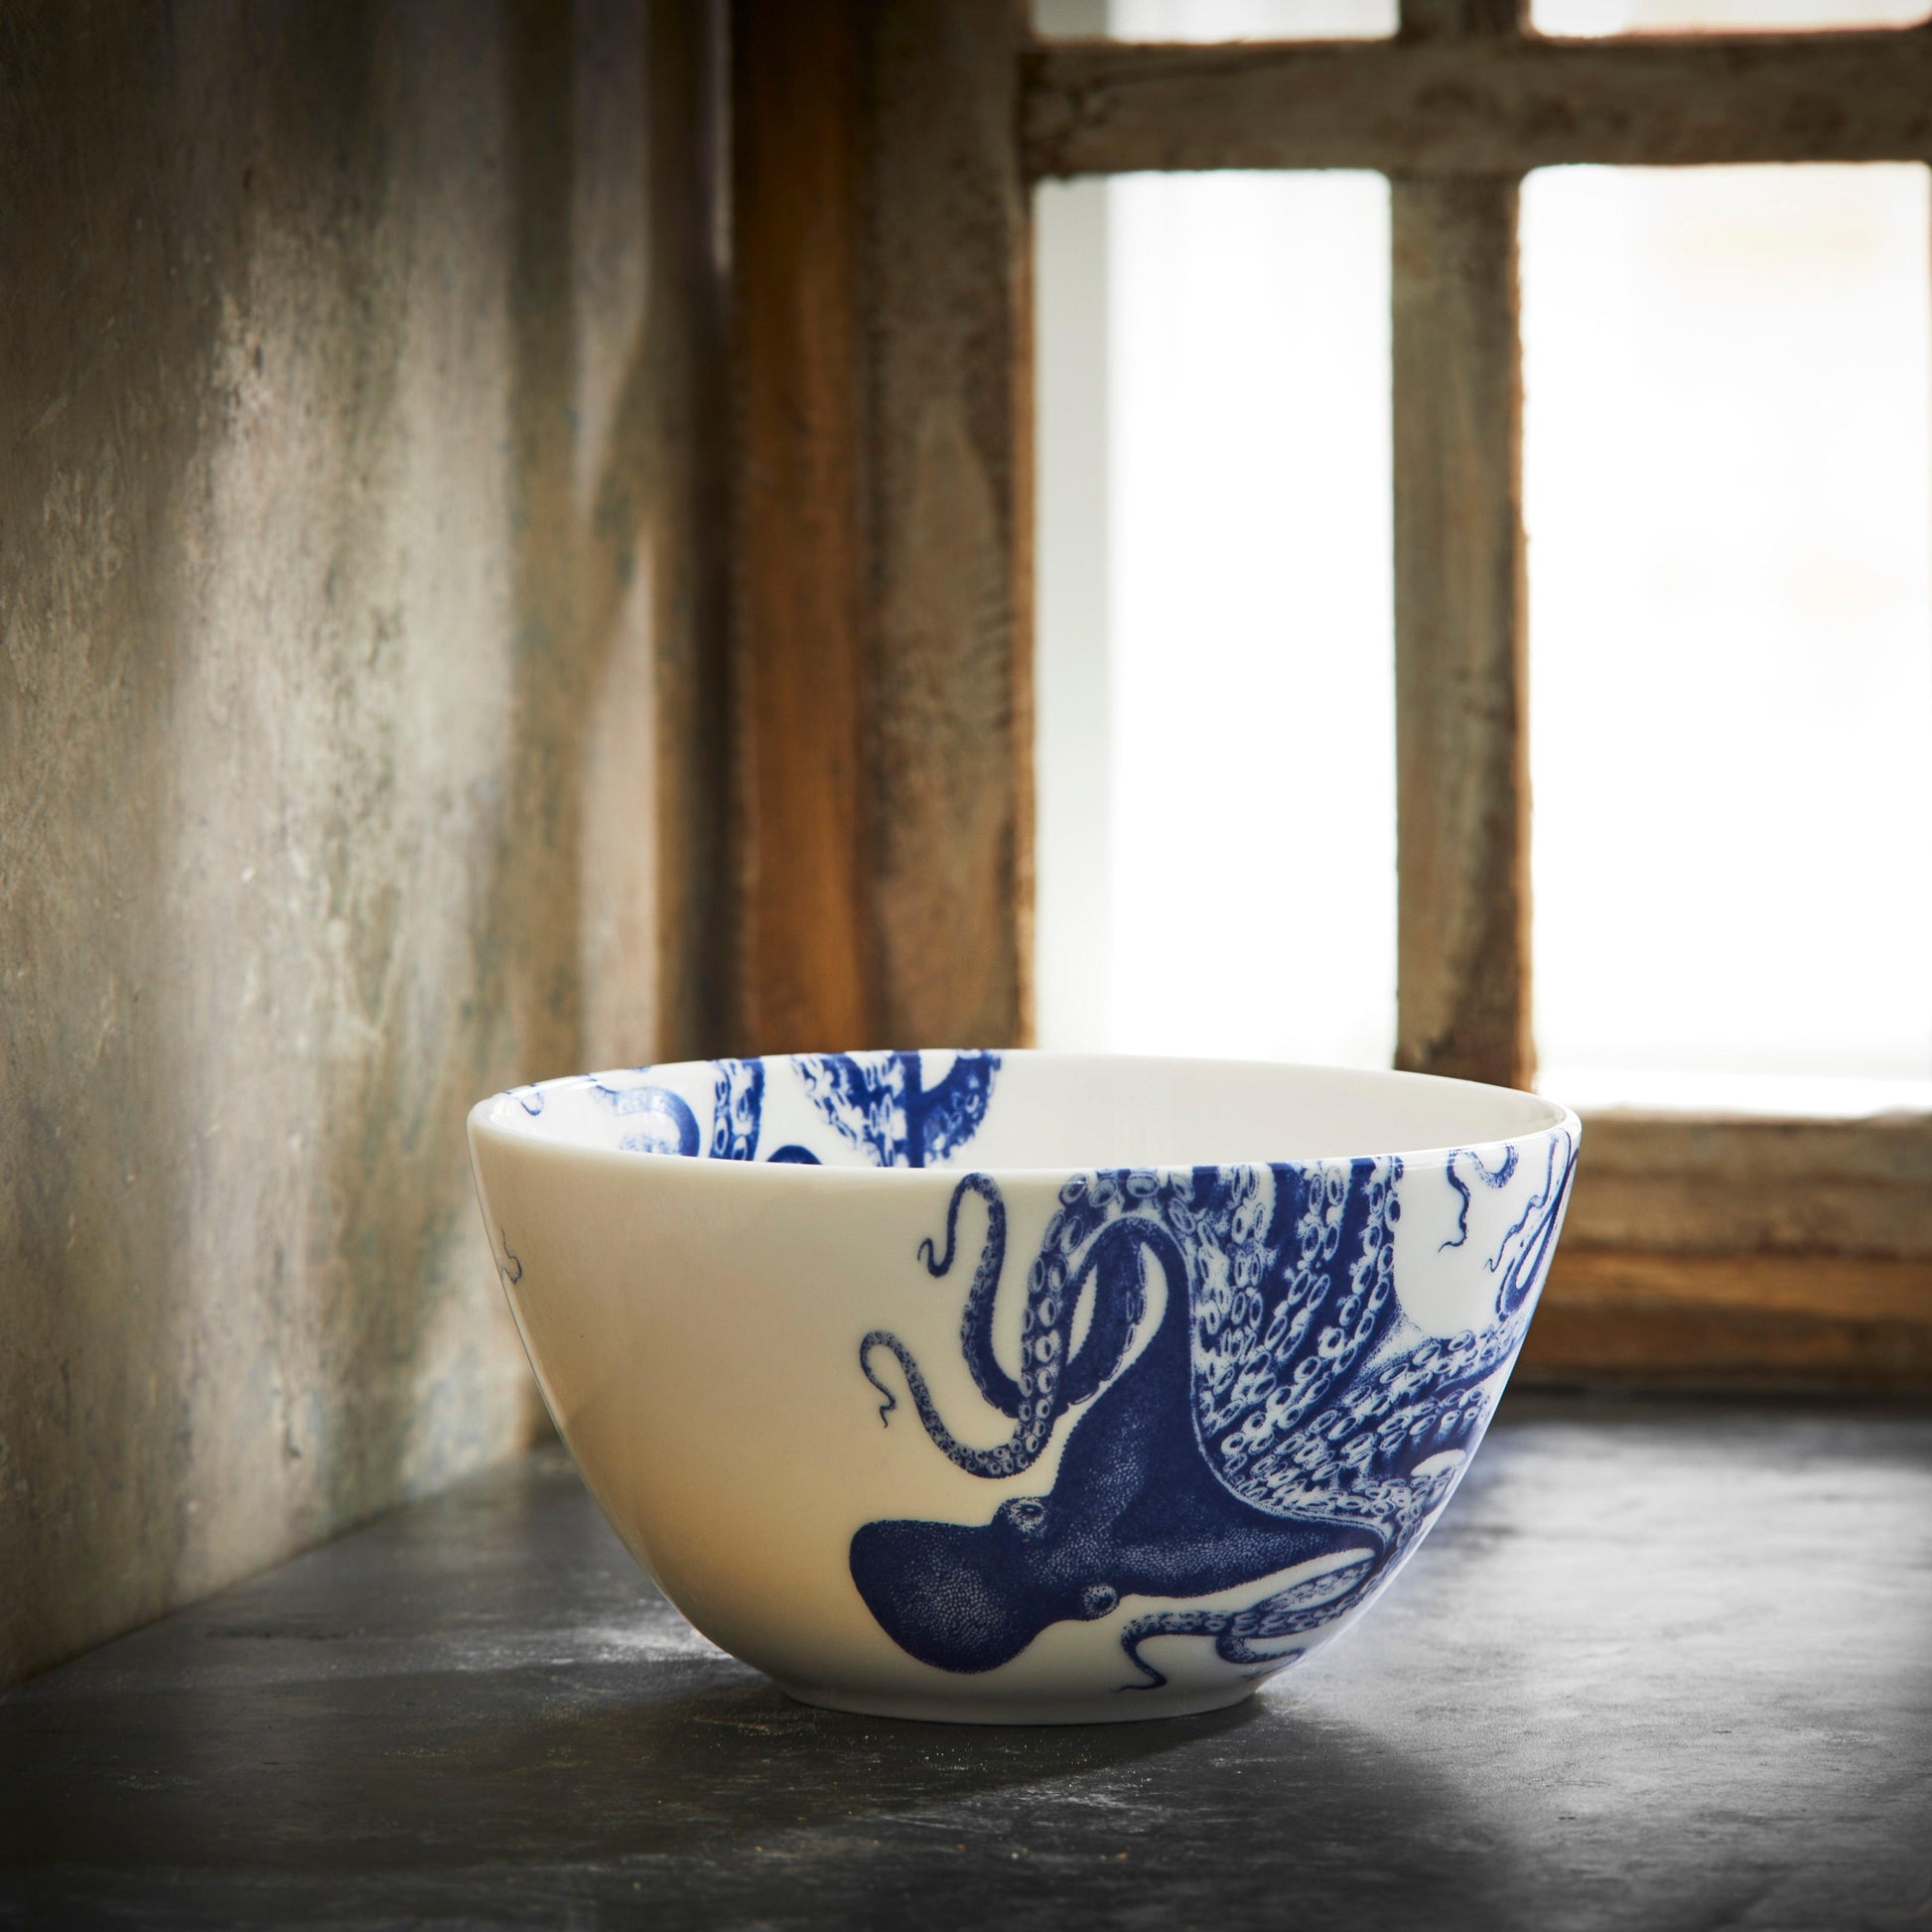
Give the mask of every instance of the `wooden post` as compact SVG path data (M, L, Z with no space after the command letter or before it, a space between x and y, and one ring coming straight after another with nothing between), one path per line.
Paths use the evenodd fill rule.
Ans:
M1406 178L1393 182L1399 935L1398 952L1398 1065L1520 1086L1531 1078L1525 588L1522 528L1515 181L1478 178Z
M748 1049L861 1044L873 1036L872 894L864 794L867 752L862 372L860 307L863 69L858 18L844 5L796 7L783 0L738 0L733 17L735 531L733 748L737 778L738 928L735 1042Z
M736 681L739 863L738 1042L747 1049L1015 1043L1030 1027L1031 762L1031 240L1017 141L1019 14L972 0L736 0L734 54L738 564Z
M1406 41L1497 41L1520 37L1527 23L1527 0L1403 0L1400 9L1400 37Z
M1031 1032L1033 378L1031 195L1019 166L1019 57L1025 9L981 0L884 0L871 9L871 145L872 605L876 628L874 769L881 1024L890 1044L1022 1043Z
M1399 908L1397 1063L1404 1068L1522 1086L1532 1078L1525 582L1521 500L1521 390L1516 242L1518 185L1513 177L1397 175L1392 182ZM1405 39L1508 39L1521 31L1514 0L1407 0L1402 28Z

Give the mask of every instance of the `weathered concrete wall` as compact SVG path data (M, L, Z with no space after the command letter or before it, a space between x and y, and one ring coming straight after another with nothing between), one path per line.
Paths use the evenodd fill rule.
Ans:
M553 4L0 0L0 1682L44 1665L528 1441L536 1410L474 1210L461 1123L472 1099L517 1079L702 1045L707 1029L717 579L715 35L700 4Z

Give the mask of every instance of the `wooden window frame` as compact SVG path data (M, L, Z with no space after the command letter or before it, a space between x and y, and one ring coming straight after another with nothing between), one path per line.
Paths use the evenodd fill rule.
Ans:
M1932 29L1546 40L1513 0L1403 0L1400 34L1384 42L1171 45L1034 40L1023 8L982 0L733 0L734 283L733 1033L740 1048L1024 1042L1031 1033L1033 384L1032 187L1044 178L1151 170L1374 168L1392 187L1399 917L1398 1065L1521 1086L1532 1077L1526 635L1516 232L1520 178L1537 166L1932 160ZM1609 1112L1589 1118L1570 1226L1522 1370L1545 1381L1907 1394L1932 1392L1932 1115L1830 1122Z

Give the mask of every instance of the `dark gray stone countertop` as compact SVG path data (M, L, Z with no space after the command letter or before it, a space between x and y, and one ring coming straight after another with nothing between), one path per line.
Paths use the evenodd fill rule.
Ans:
M0 1925L428 1927L930 1926L1219 1928L1901 1928L1932 1925L1932 1418L1548 1401L1510 1403L1447 1519L1357 1631L1231 1714L1073 1730L956 1728L847 1718L800 1708L695 1635L640 1580L558 1451L487 1474L123 1639L0 1698Z

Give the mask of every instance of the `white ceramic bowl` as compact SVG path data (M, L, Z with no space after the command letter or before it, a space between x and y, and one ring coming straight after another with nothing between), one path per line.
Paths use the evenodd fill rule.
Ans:
M1448 1499L1478 1443L1525 1333L1561 1225L1580 1131L1574 1114L1530 1094L1413 1076L1199 1061L925 1051L685 1063L554 1081L485 1100L469 1117L481 1201L507 1294L551 1414L593 1492L635 1557L698 1629L807 1702L874 1714L979 1722L1107 1721L1218 1708L1338 1632L1389 1582Z

